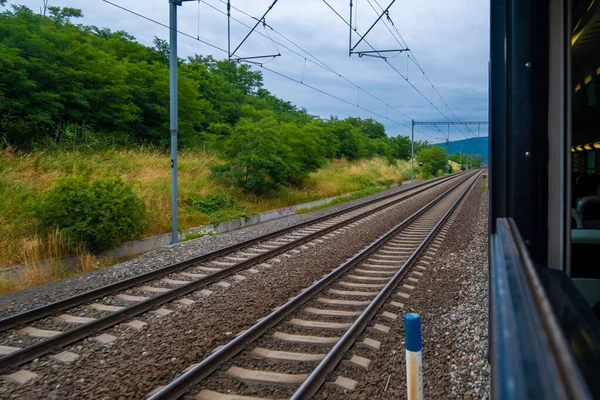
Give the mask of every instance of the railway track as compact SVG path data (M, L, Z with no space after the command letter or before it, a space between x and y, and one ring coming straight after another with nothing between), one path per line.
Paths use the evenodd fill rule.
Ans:
M453 176L421 184L402 192L393 194L288 228L198 257L168 266L56 302L5 318L0 320L0 373L30 361L125 321L131 321L132 326L143 323L131 319L145 312L168 313L167 309L157 308L171 301L193 302L183 296L215 283L224 286L229 285L224 279L230 277L244 279L237 273L243 270L254 271L251 267L258 265L268 266L265 262L278 262L277 256L291 257L307 247L316 245L328 236L373 217L406 200L452 180L462 178ZM109 335L100 335L95 339L100 342L111 341ZM16 341L14 332L19 333Z
M375 355L380 343L367 335L359 344L355 342L375 318L395 321L419 279L424 274L454 217L453 212L481 174L477 173L456 184L377 240L280 307L197 364L190 366L177 378L166 386L157 388L150 395L149 400L179 399L183 397L201 400L220 400L276 398L307 399L315 395L342 359L360 368L368 368L371 359L359 354L348 356L347 352L354 346L361 346ZM333 384L350 391L358 382L337 375ZM391 329L383 324L374 324L368 330L386 333ZM380 312L384 304L386 309L397 310Z

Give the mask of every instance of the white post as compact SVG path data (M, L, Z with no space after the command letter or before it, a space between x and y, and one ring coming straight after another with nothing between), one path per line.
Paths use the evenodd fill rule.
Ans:
M422 362L421 318L419 314L410 313L405 315L404 322L404 328L406 348L407 393L407 400L423 400L423 385Z

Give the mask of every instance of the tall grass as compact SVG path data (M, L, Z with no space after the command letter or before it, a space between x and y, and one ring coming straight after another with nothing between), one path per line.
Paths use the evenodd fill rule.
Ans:
M58 232L54 232L44 238L36 235L21 240L21 245L17 254L20 273L20 278L0 275L0 294L40 285L55 280L92 271L103 266L108 265L115 260L105 257L99 257L89 253L81 244L73 246L64 235Z
M71 274L91 270L105 262L77 247L77 264L68 268L59 261L76 247L58 233L41 236L37 229L37 222L32 214L33 205L43 192L53 187L58 179L74 176L85 176L91 179L118 176L125 181L134 185L134 189L145 202L147 209L147 227L143 236L150 236L170 231L171 188L170 183L170 157L167 151L150 148L92 150L77 148L46 149L23 153L10 148L0 149L0 268L17 264L25 265L25 281L19 285L31 286ZM410 162L398 161L397 165L391 165L383 160L377 159L356 161L334 160L321 169L311 174L300 187L282 188L278 193L261 197L243 193L239 188L218 183L209 179L210 167L219 163L217 155L201 150L184 150L179 153L179 219L181 230L209 223L215 218L187 205L186 199L200 199L214 195L224 195L233 199L237 210L250 214L356 191L376 185L395 183L410 177ZM4 287L14 287L12 283L0 282L0 293ZM43 260L49 260L50 268L42 268Z

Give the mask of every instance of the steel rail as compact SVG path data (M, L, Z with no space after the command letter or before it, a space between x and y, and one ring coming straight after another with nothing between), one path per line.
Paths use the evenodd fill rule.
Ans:
M351 347L359 336L386 301L401 280L406 275L407 271L414 263L431 241L460 203L469 191L478 180L474 179L433 228L419 246L404 263L392 278L378 294L317 366L294 394L290 398L290 400L308 399L315 395L327 378L329 373L333 371L342 359L344 355Z
M268 234L241 242L209 253L128 278L122 280L118 282L72 296L68 298L51 303L0 319L0 333L18 325L27 323L53 314L66 309L71 308L110 294L117 291L127 289L162 276L167 275L200 263L206 262L225 255L287 233L299 229L318 223L375 203L386 200L410 190L434 183L433 187L445 182L463 175L459 174L449 177L444 177L412 186L403 191L397 192L334 212L330 214L274 231ZM399 200L405 200L425 191L421 190Z
M89 336L94 333L118 324L140 314L218 281L239 271L274 257L293 248L301 245L367 216L431 189L431 187L426 187L395 200L345 220L269 251L235 265L223 269L207 276L170 290L96 320L76 327L60 334L4 356L0 358L0 371L4 371L42 356L52 351ZM179 269L188 267L199 262L186 261L184 267L179 266ZM157 277L168 274L162 269L150 273L161 272ZM54 313L61 310L55 309L48 314ZM113 288L110 293L120 290ZM136 284L142 283L136 280ZM441 183L448 181L444 179ZM438 183L432 187L436 187Z
M350 269L357 265L384 245L410 224L466 181L478 173L468 174L466 178L450 188L416 212L381 236L372 243L306 289L240 335L209 356L156 393L148 398L148 400L173 400L180 399L190 387L198 383L210 375L218 368L240 352L247 346L263 335L269 330L325 288L331 284Z

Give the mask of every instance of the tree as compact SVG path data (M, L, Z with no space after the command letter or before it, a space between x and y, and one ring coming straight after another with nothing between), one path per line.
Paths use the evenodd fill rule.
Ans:
M390 145L392 150L392 154L395 159L410 159L411 155L411 142L409 137L403 136L397 136L389 139Z
M8 0L0 0L0 6L4 6L3 7L6 5L7 1Z
M56 22L65 23L69 22L71 18L82 18L83 16L82 10L80 9L69 7L65 7L63 8L55 6L48 6L47 9L50 14L50 18Z
M163 55L165 63L166 62L168 62L170 58L170 46L168 42L155 36L153 39L154 49L159 53Z
M277 122L274 118L266 118L256 123L250 119L244 118L239 121L232 135L227 142L225 152L228 162L212 169L211 178L232 179L245 191L258 194L276 190L282 185L289 185L289 166L286 162L292 150L278 139Z
M438 171L444 170L446 166L447 158L445 149L439 146L434 145L427 148L422 149L417 155L418 162L423 164L422 170L426 176L433 176L437 175Z

